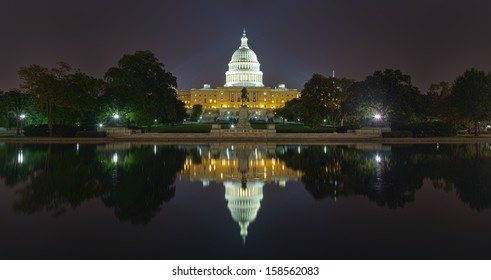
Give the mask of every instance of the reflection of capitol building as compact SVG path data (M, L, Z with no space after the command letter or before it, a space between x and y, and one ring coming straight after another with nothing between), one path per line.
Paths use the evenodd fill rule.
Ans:
M219 150L208 147L198 147L198 153L201 158L201 162L193 164L193 160L189 156L186 160L183 170L180 175L181 179L186 179L190 181L201 181L204 186L208 186L210 182L224 183L225 181L236 180L240 181L242 175L239 170L239 159L236 157L238 145L230 145ZM268 156L267 147L251 149L248 159L248 171L246 175L247 180L261 179L265 183L272 183L284 187L288 181L300 181L302 174L298 171L296 171L289 168L275 156Z
M248 233L248 227L255 219L260 208L260 203L263 197L263 182L258 181L256 182L248 182L246 188L242 187L240 182L227 181L229 182L224 182L225 190L225 198L228 202L228 208L231 213L232 217L240 226L240 233L244 242L244 244Z
M225 198L228 203L227 205L232 217L240 225L240 233L244 243L248 233L248 227L255 219L261 206L260 204L263 198L263 188L265 183L272 183L284 187L287 181L298 181L301 177L301 173L290 169L274 155L274 150L275 146L271 147L266 146L257 148L249 144L241 143L238 144L222 146L198 147L196 152L200 156L193 159L189 156L185 162L184 168L180 175L180 179L186 179L190 181L201 181L204 186L208 186L212 182L222 183L225 188Z

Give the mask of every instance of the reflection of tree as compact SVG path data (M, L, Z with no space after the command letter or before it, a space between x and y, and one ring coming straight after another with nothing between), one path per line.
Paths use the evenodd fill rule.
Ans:
M147 146L140 147L142 148L131 150L125 154L120 166L119 161L116 166L109 167L110 172L106 173L104 180L104 184L106 191L102 199L106 206L114 208L116 216L122 220L127 220L136 224L147 224L161 208L162 203L169 200L175 196L175 188L174 183L176 175L183 167L186 155L185 152L175 147L159 147L158 151L154 153L153 147ZM108 167L115 163L108 162Z
M310 146L302 149L300 153L289 148L281 157L288 167L301 171L304 175L302 179L308 191L317 199L325 197L363 195L380 205L391 207L403 207L407 203L413 201L415 191L420 188L422 179L412 175L419 167L411 162L411 148L393 148L391 156L378 155L373 152L362 151L340 146L327 147L317 146ZM382 157L377 163L376 156Z
M40 146L32 145L25 145L17 143L18 144L7 144L0 146L0 177L5 179L5 184L12 187L21 182L25 182L31 174L33 170L37 170L40 166L44 158L44 152L38 150Z
M127 151L121 152L121 161L116 163L111 160L105 160L96 150L96 145L80 145L78 150L72 145L51 145L23 145L24 159L22 163L17 162L15 166L16 172L12 184L19 182L25 182L27 186L21 187L17 190L18 198L14 205L15 210L30 214L42 211L52 212L56 216L63 214L68 208L76 208L86 201L93 198L101 198L106 206L113 207L118 218L138 224L148 223L159 209L164 201L168 201L175 195L175 188L173 184L177 173L182 169L186 152L175 147L159 147L145 146ZM16 159L18 151L15 145L5 145L0 150L0 159ZM0 176L8 178L15 165L6 160L0 164ZM23 172L23 179L19 180L19 169Z
M423 176L430 178L436 187L444 187L448 189L455 189L456 193L460 200L469 205L471 208L479 211L485 209L491 208L491 148L486 144L473 144L471 145L447 145L441 147L442 152L434 155L431 160L425 162L427 165L425 169L428 173Z
M408 202L413 202L416 190L420 189L422 185L422 177L415 175L420 173L419 170L420 167L412 156L415 149L415 147L409 146L393 146L390 159L385 159L381 161L382 166L381 183L381 187L379 193L376 195L368 196L371 200L375 200L380 205L385 205L391 208L400 207L404 207Z
M285 161L286 166L295 170L301 170L303 174L302 179L307 190L312 194L315 199L321 199L325 197L333 197L335 188L337 187L340 182L340 166L342 158L343 147L337 146L326 148L325 152L323 151L324 147L320 146L290 147L286 146L282 151L282 153L278 155L280 159Z
M451 179L454 183L457 189L456 191L459 198L464 202L470 205L470 207L477 210L481 210L491 208L491 172L490 174L491 166L491 159L485 159L481 158L470 162L462 161L460 165L460 172L455 172Z
M15 210L27 213L32 213L40 211L47 211L54 212L56 216L64 213L68 207L74 208L79 206L85 201L102 194L102 189L96 178L92 175L97 174L90 160L94 158L90 156L83 157L78 155L72 145L53 145L49 144L45 154L46 159L44 168L36 171L31 177L31 182L24 188L18 191L20 198L14 205ZM86 156L94 153L95 147L88 147L89 150L84 152Z

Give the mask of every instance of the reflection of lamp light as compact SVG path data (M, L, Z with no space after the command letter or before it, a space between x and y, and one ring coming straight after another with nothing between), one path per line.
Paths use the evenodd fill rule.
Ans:
M20 164L22 164L24 159L23 154L23 150L19 150L18 155L17 162Z
M378 163L382 162L381 161L381 157L377 154L375 157L375 161Z
M114 153L113 157L112 158L113 163L117 163L118 161L118 157L117 153Z

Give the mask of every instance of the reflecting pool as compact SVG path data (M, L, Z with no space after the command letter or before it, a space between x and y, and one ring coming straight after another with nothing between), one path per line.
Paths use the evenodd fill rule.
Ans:
M491 259L491 144L382 145L378 144L336 145L296 145L249 143L186 145L152 145L121 143L101 144L0 144L0 259L7 259Z

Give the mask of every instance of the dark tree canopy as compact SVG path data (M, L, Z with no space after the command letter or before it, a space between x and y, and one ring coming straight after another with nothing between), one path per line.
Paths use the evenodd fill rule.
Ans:
M393 123L402 124L408 123L416 118L416 112L417 104L421 96L419 90L412 84L410 76L402 73L400 70L387 69L383 71L377 71L372 75L367 77L364 81L356 82L348 89L348 96L345 103L343 104L343 108L359 121L372 119L375 114L380 114L384 119Z
M453 88L452 93L453 103L461 118L466 118L474 122L475 126L475 135L479 135L479 126L477 122L491 119L491 75L473 68L464 72L464 74L456 78L453 84Z
M21 86L30 96L35 104L39 109L44 111L48 122L49 135L53 136L53 124L74 125L83 121L89 116L94 115L95 104L97 95L102 89L102 82L86 74L79 71L72 72L72 68L67 64L63 62L58 62L54 68L50 69L37 65L33 65L26 67L22 67L19 71L19 75L24 82Z
M2 112L2 118L7 121L7 126L9 120L13 120L15 124L16 128L16 135L20 134L21 123L28 113L32 113L32 100L30 96L18 90L13 90L4 93L0 93L0 112Z
M191 114L190 119L193 121L197 121L202 114L203 112L203 106L200 104L197 104L193 105Z
M319 126L324 120L329 120L329 122L335 124L339 123L342 117L341 104L345 99L347 95L347 90L353 81L344 78L326 77L319 74L314 74L310 80L305 85L300 99L302 103L302 120L311 127Z
M115 113L123 115L129 120L141 125L145 125L149 126L153 124L155 119L163 123L182 122L185 113L184 104L177 99L176 87L177 87L176 79L170 72L166 72L162 63L160 63L153 53L149 51L138 51L133 54L126 54L118 61L118 67L111 68L106 72L105 76L108 86L104 98L104 102L113 109L106 110L106 118Z
M455 109L453 105L450 101L452 86L447 81L443 81L436 84L431 84L426 95L423 95L418 113L426 121L454 121L455 115Z
M290 120L296 120L302 118L302 112L301 114L302 106L301 102L299 98L295 98L286 102L284 107L275 110L275 113L277 117L279 117L283 118L283 121Z

